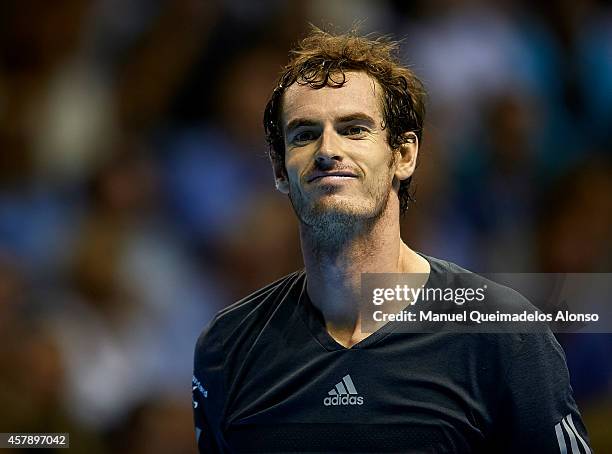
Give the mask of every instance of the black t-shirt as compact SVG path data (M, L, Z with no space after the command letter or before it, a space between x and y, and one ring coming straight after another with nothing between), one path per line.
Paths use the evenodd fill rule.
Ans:
M196 345L192 388L196 435L200 452L327 452L472 453L476 452L547 453L590 453L587 433L572 395L564 353L551 332L498 334L437 332L433 333L404 333L381 329L350 348L341 346L326 331L323 319L307 296L305 271L301 270L284 277L220 312L203 332ZM432 265L428 285L448 283L448 274L468 272L452 263L424 256ZM522 296L504 286L493 286L493 295L502 305L534 308Z

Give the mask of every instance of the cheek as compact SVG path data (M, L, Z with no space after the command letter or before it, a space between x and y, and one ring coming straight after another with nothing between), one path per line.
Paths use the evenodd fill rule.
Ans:
M303 171L304 165L304 159L299 156L295 154L292 154L285 157L285 165L289 180L293 182L298 182L299 178Z
M370 177L376 180L389 177L393 174L395 169L392 151L385 147L381 147L375 154L374 156L366 157L362 160L362 166L370 175Z

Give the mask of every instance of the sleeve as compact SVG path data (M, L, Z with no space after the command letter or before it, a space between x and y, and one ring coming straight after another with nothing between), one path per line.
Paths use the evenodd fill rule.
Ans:
M590 454L592 451L584 424L574 399L569 379L569 375L563 350L552 333L548 331L544 333L531 333L522 335L521 344L508 369L503 383L505 396L496 427L499 442L500 452L517 453Z
M213 323L202 333L197 342L194 357L194 372L192 380L192 402L194 421L196 442L200 453L220 453L226 451L222 448L223 442L221 426L224 403L223 359L222 344L214 333Z

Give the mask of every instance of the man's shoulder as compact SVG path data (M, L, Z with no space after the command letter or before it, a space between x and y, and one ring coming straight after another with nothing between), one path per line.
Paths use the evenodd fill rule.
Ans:
M297 284L301 282L305 274L304 269L293 272L264 286L245 297L219 311L213 319L220 324L226 324L231 325L242 320L249 315L265 309L279 299L288 293Z
M478 309L488 313L520 313L524 311L531 312L538 310L536 306L517 290L494 281L485 276L462 267L452 262L432 257L426 257L430 263L441 275L445 275L445 281L439 284L452 288L482 288L486 286L485 297ZM508 330L498 333L482 333L477 337L479 341L492 343L501 349L499 354L516 356L525 353L559 355L563 356L563 352L554 335L549 328L540 325L540 329L528 330Z
M287 275L257 290L245 297L219 311L200 335L197 343L196 350L202 346L214 342L222 342L232 338L238 333L244 334L248 329L266 318L267 314L271 313L278 304L293 290L302 283L305 274L303 269Z
M490 310L511 311L535 310L536 308L528 299L516 290L493 280L485 275L469 270L455 263L443 259L426 256L432 267L432 272L436 271L441 275L443 275L445 280L438 285L453 288L483 288L485 296L485 303L490 306Z

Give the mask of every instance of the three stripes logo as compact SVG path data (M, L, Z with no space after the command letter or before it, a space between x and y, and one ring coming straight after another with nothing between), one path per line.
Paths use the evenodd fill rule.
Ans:
M560 451L561 454L591 454L591 451L584 439L580 435L575 426L572 419L572 415L568 414L555 426L555 430ZM582 451L578 445L579 441L582 448ZM568 443L569 445L569 451L568 448Z
M359 396L351 377L347 375L328 392L328 396L324 398L323 402L325 406L335 406L358 405L362 405L364 401L364 397Z

